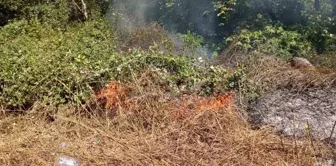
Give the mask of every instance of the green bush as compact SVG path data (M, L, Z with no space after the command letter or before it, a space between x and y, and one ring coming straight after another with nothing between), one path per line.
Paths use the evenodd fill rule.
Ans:
M205 44L205 41L203 37L194 33L190 32L192 31L187 31L187 34L184 35L180 34L180 36L183 40L183 42L185 45L185 47L191 49L191 51L197 51L195 50L201 47Z
M0 103L6 106L21 107L30 105L37 100L45 100L49 102L63 103L70 100L76 102L88 97L91 93L88 89L90 84L103 79L100 75L108 66L109 62L113 60L113 54L108 25L102 21L89 22L69 28L65 31L54 29L38 22L30 24L25 21L19 21L7 25L0 30L0 76L2 85L1 90Z
M195 93L207 95L228 90L237 89L237 85L244 75L243 75L241 71L237 71L230 74L225 68L211 66L211 64L198 62L195 58L183 55L178 56L171 54L164 53L160 51L153 50L151 51L135 51L129 54L123 56L119 56L119 61L121 63L112 69L115 74L114 77L115 80L127 80L132 81L132 76L149 68L159 71L163 77L162 78L169 90L178 90L178 93ZM184 87L182 92L178 89L182 87Z
M304 38L306 37L295 31L286 30L281 26L266 26L265 29L252 31L244 30L240 33L231 37L226 40L227 44L232 42L242 50L247 52L252 51L256 51L274 55L285 58L291 57L292 55L303 56L309 54L312 50L312 44Z

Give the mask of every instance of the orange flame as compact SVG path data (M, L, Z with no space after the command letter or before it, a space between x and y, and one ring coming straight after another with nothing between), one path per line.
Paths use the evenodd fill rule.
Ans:
M174 111L174 116L177 118L184 118L188 116L192 113L194 113L198 111L203 111L225 109L229 109L234 107L233 100L233 93L226 93L228 94L223 94L219 95L216 97L202 97L195 95L193 95L187 96L181 99L179 103L175 103L173 108L175 108Z
M195 94L193 95L186 95L182 97L175 100L175 102L171 101L167 101L169 106L170 110L175 118L183 118L187 117L196 112L201 111L206 111L210 110L212 111L222 109L229 109L234 107L233 100L233 93L224 93L226 94L221 94L215 97L203 97ZM100 90L95 96L96 101L101 105L102 105L104 109L109 110L114 110L118 109L118 106L122 108L126 108L127 110L131 110L139 107L139 103L135 101L130 100L127 96L129 94L130 90L124 86L116 82L110 82L107 88Z
M95 95L95 99L101 104L103 105L105 109L112 109L116 107L120 102L121 101L125 99L127 94L129 91L129 89L116 82L110 82L107 88L105 88L101 90Z

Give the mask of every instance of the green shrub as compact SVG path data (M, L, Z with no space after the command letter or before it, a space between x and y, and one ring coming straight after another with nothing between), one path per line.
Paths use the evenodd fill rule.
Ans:
M252 51L256 51L275 55L281 57L287 58L293 55L299 55L304 56L308 54L312 49L311 43L306 40L304 36L300 34L295 31L290 31L286 30L281 26L267 26L262 30L251 31L245 30L239 34L231 37L226 40L227 43L233 42L237 46L242 50L247 52Z
M113 61L113 54L110 36L108 26L103 21L89 22L69 28L64 32L39 23L29 24L25 21L19 21L7 25L0 30L0 76L2 85L1 90L0 103L6 106L19 107L28 106L37 100L45 100L49 102L63 103L67 101L77 102L87 97L92 93L88 90L91 83L104 79L99 76L109 65L109 61Z
M196 58L184 55L177 56L173 54L169 54L158 50L153 49L149 51L134 51L118 57L118 65L111 68L111 72L115 73L114 76L114 80L123 81L134 81L134 76L146 69L153 69L160 72L162 81L166 83L166 87L172 92L183 93L197 93L206 95L237 88L235 85L240 81L242 76L240 72L234 72L233 74L229 74L225 68L215 67L207 63L200 63Z

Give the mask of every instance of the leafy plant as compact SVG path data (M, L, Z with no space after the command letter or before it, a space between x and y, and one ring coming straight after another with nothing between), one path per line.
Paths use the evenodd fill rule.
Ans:
M261 30L252 31L244 30L239 34L231 37L225 41L229 43L232 41L237 41L234 44L244 51L257 51L265 53L273 54L277 56L287 58L293 55L307 55L311 51L312 47L311 43L302 35L295 31L286 30L281 26L278 25L274 26L266 26L265 29Z
M102 76L109 64L113 59L113 53L108 26L102 21L89 22L83 25L78 25L73 27L69 27L67 31L57 30L39 22L29 23L26 21L19 21L7 25L1 29L0 34L1 52L0 50L1 57L0 76L2 85L1 90L0 103L6 106L17 107L27 107L38 100L43 100L50 103L79 102L91 95L90 85L108 79L108 76L104 77Z

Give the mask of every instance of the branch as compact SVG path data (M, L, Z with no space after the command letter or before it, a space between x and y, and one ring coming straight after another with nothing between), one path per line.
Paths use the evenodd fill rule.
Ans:
M84 0L81 0L82 7L79 6L75 1L76 0L72 0L72 2L77 8L84 16L84 19L87 20L88 18L87 6Z
M88 18L87 6L86 3L83 1L85 0L81 0L82 6L82 10L86 21Z

